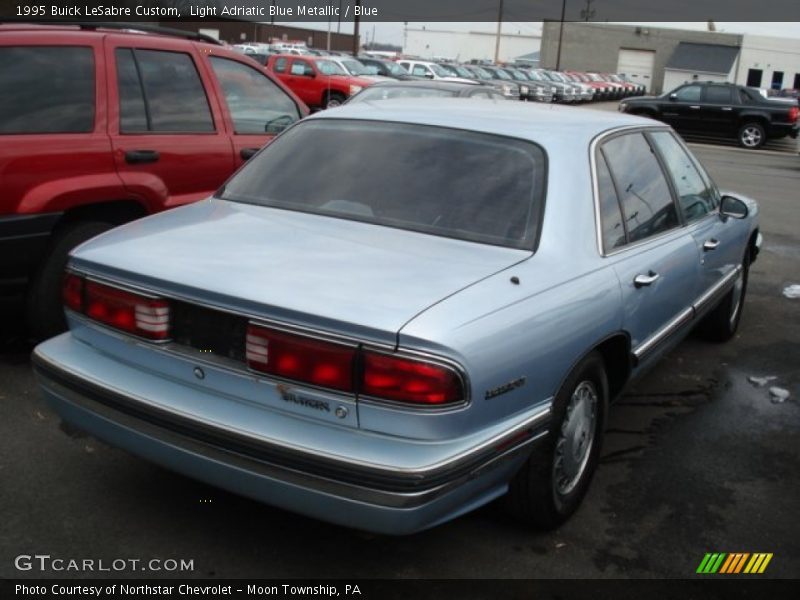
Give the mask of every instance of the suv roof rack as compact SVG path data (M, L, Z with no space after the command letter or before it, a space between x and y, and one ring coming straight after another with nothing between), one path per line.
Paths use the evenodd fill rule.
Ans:
M191 40L223 45L221 41L208 35L197 32L188 31L180 29L136 23L116 22L107 22L56 20L39 21L20 19L2 19L0 23L17 24L25 23L39 25L69 25L88 30L104 29L133 31L178 37Z

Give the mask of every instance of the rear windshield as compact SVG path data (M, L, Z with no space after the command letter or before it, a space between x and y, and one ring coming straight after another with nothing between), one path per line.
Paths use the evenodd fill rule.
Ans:
M465 240L522 249L534 249L544 202L546 159L542 148L530 142L487 134L420 125L336 119L302 121L279 137L249 162L218 194L222 199L330 216Z

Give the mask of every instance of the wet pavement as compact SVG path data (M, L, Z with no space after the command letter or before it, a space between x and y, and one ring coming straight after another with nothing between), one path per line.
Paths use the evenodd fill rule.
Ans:
M800 300L784 297L783 289L800 281L800 157L696 145L694 151L722 187L739 190L760 199L765 247L751 271L747 300L738 336L728 344L714 345L690 336L612 408L601 465L581 510L557 532L541 533L524 529L492 505L430 531L404 538L386 538L332 526L263 505L176 475L73 431L65 431L37 394L23 341L13 340L14 318L5 318L0 348L0 577L56 576L60 573L19 572L12 563L17 555L40 553L66 558L161 558L192 559L198 577L392 577L486 578L645 577L692 577L706 552L769 552L775 554L763 577L797 577L800 572L800 522L796 516L800 498ZM775 385L791 393L784 403L773 403L768 390ZM124 575L157 577L166 573L88 573L83 576ZM776 377L761 388L747 380L750 376Z

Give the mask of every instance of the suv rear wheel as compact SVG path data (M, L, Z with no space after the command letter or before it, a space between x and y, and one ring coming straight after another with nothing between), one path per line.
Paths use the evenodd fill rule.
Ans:
M78 245L112 228L111 224L105 222L81 221L64 226L54 236L46 253L46 257L33 277L28 288L26 307L26 314L28 329L35 338L40 339L51 337L66 330L66 323L61 298L61 287L69 252Z
M762 146L766 140L766 135L764 127L759 123L754 121L746 123L740 128L738 138L740 145L746 148L754 149Z
M345 96L339 93L335 92L330 92L325 95L324 104L324 108L331 108L342 105L346 100Z

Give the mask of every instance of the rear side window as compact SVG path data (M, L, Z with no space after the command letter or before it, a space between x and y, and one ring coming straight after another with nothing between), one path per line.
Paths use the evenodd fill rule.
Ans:
M288 61L286 58L282 57L275 60L274 64L274 68L275 72L280 73L285 72Z
M667 181L654 152L642 132L617 136L604 143L603 150L619 196L628 232L628 242L635 242L661 233L679 225L677 211Z
M341 218L460 239L528 250L535 248L544 202L546 159L543 150L531 142L486 134L419 125L336 119L319 119L301 122L280 136L249 162L221 191L222 199Z
M718 104L731 104L731 88L726 86L707 86L705 90L705 101L709 103Z
M79 133L92 131L94 126L95 102L95 64L92 47L0 47L0 133Z
M124 133L144 132L205 133L215 131L206 94L193 60L190 55L184 53L137 49L116 49L120 105L120 130Z
M222 88L237 134L253 134L278 133L300 118L297 106L291 98L270 79L257 70L232 60L212 56L210 62Z
M597 171L599 202L602 232L603 251L608 254L626 243L626 233L618 197L611 174L601 150L597 156Z

